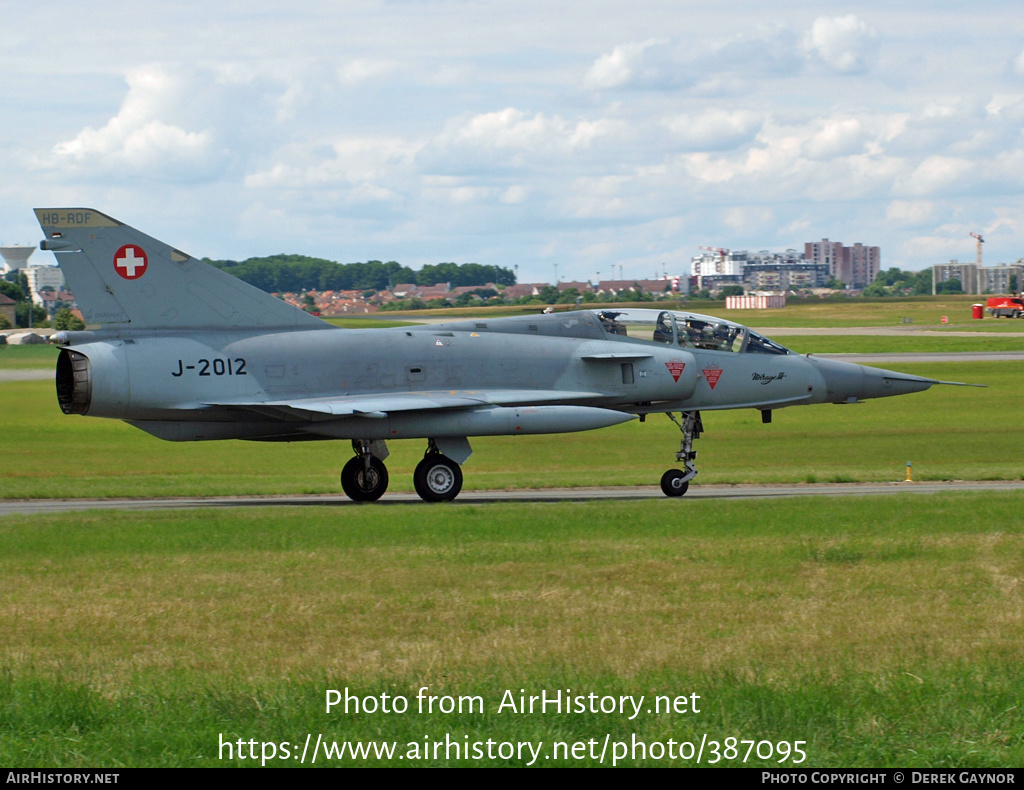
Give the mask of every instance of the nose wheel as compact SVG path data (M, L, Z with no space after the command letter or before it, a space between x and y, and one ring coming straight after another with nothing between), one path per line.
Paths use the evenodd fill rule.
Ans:
M689 482L685 477L685 473L677 469L673 469L665 472L661 480L661 487L665 495L671 497L678 497L684 495L688 489Z
M685 494L688 489L689 483L698 473L695 464L696 453L692 448L693 441L700 437L703 427L699 411L681 412L682 421L676 419L673 413L666 412L667 416L674 422L683 434L680 449L676 454L676 460L685 464L685 470L674 469L666 471L661 480L661 487L665 495L671 497L679 497Z

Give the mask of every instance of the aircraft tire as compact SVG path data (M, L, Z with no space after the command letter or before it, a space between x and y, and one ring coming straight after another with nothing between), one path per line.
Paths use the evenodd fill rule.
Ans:
M688 489L689 482L682 479L685 475L681 470L674 469L666 471L661 480L661 487L665 495L671 497L679 497L685 494Z
M449 458L439 453L430 453L423 458L414 471L414 486L417 493L424 501L431 502L451 501L460 493L463 482L463 477L460 466Z
M346 463L341 473L341 485L346 495L355 502L368 502L378 500L384 493L388 487L389 477L385 465L377 458L371 455L369 469L365 469L363 459L357 455Z

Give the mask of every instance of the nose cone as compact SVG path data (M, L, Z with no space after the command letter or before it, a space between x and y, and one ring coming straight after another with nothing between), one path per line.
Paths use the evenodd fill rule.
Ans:
M861 400L905 394L927 390L932 384L941 383L935 380L837 360L807 357L825 381L827 392L825 402L838 403L853 403Z

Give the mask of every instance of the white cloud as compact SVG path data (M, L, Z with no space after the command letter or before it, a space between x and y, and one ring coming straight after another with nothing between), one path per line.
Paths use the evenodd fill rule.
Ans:
M501 202L509 205L522 204L530 197L530 190L526 185L517 184L506 189L501 196Z
M684 115L674 117L665 123L686 149L707 151L728 150L749 142L754 139L762 126L763 120L760 115L751 111L739 110L712 109L698 115Z
M886 208L885 217L887 222L898 227L918 227L928 224L935 218L937 209L936 205L933 201L919 200L912 201L902 200L894 200Z
M634 42L618 45L611 52L599 57L590 68L584 78L584 87L597 90L621 87L629 83L649 80L654 76L655 68L645 56L648 50L654 48L664 57L664 49L667 43L666 39L649 39L642 42ZM662 58L655 58L655 63Z
M975 167L974 163L966 159L937 155L925 158L914 170L907 181L906 188L909 193L922 196L941 196L952 191L964 191L965 183L970 180L972 171Z
M746 232L752 229L759 229L770 225L774 219L774 214L770 207L763 206L737 206L726 210L723 214L723 221L728 227Z
M583 79L583 87L589 90L631 89L665 90L693 88L696 94L710 96L750 91L756 80L794 75L800 70L802 58L798 36L787 25L770 25L756 28L752 32L735 34L723 39L695 39L689 33L685 36L652 38L620 44L594 61Z
M51 161L52 166L79 172L101 172L113 176L147 175L179 181L188 181L212 176L219 170L212 134L207 130L190 131L161 118L173 116L171 110L182 90L182 86L178 80L158 70L146 69L133 72L128 78L129 91L118 113L99 129L86 127L73 139L55 144Z
M483 174L510 171L534 171L538 168L565 167L575 158L585 155L595 145L625 131L624 123L611 119L581 119L573 122L562 117L530 112L510 107L503 110L453 120L418 153L417 162L422 172L438 174Z
M816 19L807 35L805 44L808 51L817 57L831 68L842 74L857 74L866 72L873 67L878 57L879 43L877 31L853 14L841 17L821 17Z
M243 186L252 190L288 190L305 192L311 190L325 192L321 200L331 199L344 206L401 203L414 181L412 161L420 144L399 139L375 138L347 138L328 144L292 145L274 152L275 164L246 176Z
M941 233L915 236L902 244L901 251L902 255L910 255L921 256L935 264L942 263L955 259L965 263L974 261L974 249L973 240L969 238L966 230L959 229L953 230L944 227L939 229Z
M338 77L342 83L352 85L387 76L395 71L400 67L397 62L389 60L357 59L340 66L338 70Z
M863 151L869 135L861 122L855 118L825 119L818 131L804 144L803 151L809 159L822 160L859 153Z

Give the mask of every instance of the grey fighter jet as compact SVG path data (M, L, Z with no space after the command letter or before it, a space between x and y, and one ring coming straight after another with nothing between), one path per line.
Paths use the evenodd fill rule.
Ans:
M454 500L462 487L462 466L471 454L468 437L573 432L611 426L653 413L667 414L683 433L676 463L660 480L666 496L681 496L697 473L693 441L701 435L701 411L744 408L760 410L767 424L774 409L805 404L842 403L922 391L940 381L849 363L799 355L737 323L703 315L664 310L596 310L456 322L410 328L341 330L92 208L36 209L45 237L40 248L54 252L91 330L58 333L57 396L62 412L119 419L160 438L173 441L240 439L262 441L350 439L355 454L341 470L341 487L353 501L377 501L388 487L387 440L425 439L428 447L413 476L416 492L426 501Z

